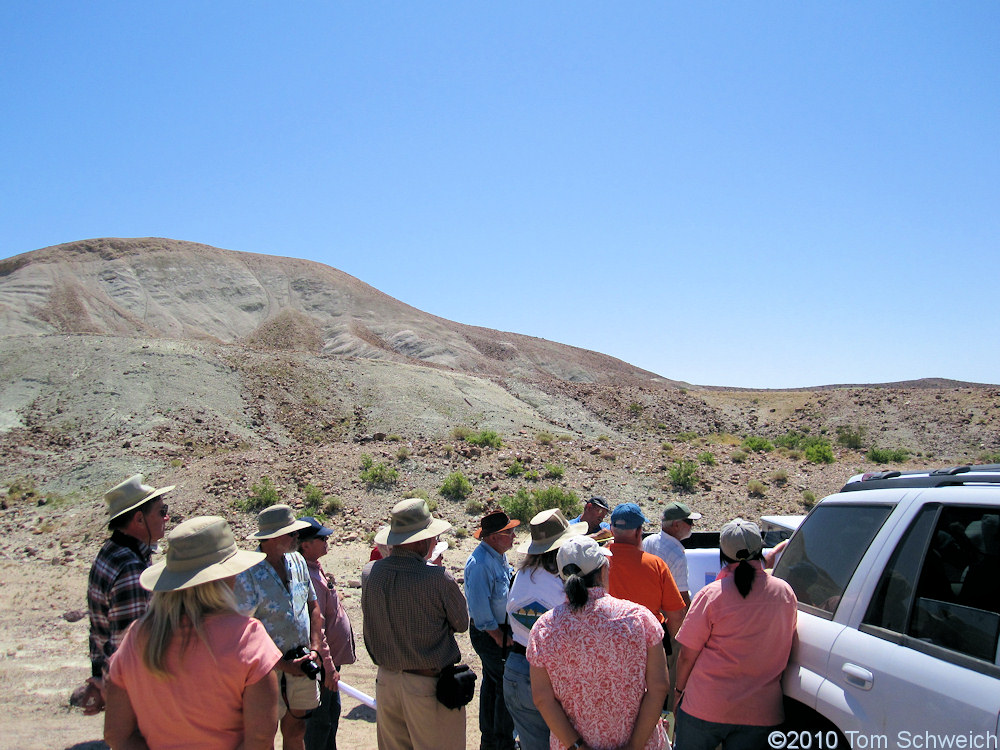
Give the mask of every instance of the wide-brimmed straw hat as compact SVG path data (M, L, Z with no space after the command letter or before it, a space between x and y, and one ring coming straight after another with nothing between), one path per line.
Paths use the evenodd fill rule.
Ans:
M474 538L479 539L494 533L507 530L515 527L520 524L520 520L512 520L504 511L495 511L488 514L481 519L480 527L473 532Z
M559 509L549 509L536 514L529 522L531 539L524 542L518 547L517 552L537 555L546 553L557 549L568 539L586 533L589 527L587 521L570 524Z
M309 527L309 522L301 520L296 520L292 508L284 504L277 504L269 507L260 512L257 517L259 531L247 538L262 540L280 536Z
M418 498L399 501L391 510L391 518L387 533L382 538L382 529L375 539L376 543L389 545L393 546L415 542L437 536L452 527L450 523L441 519L435 519L431 514L426 502Z
M225 519L217 516L203 516L190 519L178 525L167 536L168 548L165 560L142 571L140 582L145 589L152 591L173 591L187 588L236 575L265 559L264 553L243 551L236 547L234 535Z
M143 484L143 475L136 474L114 487L103 496L109 508L109 520L135 509L147 502L174 489L175 485L158 488Z

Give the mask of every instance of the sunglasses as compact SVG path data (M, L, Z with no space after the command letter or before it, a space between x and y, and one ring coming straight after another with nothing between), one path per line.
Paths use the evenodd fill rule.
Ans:
M164 503L159 510L159 515L163 518L168 518L168 505Z
M692 519L686 518L685 519L681 519L684 523L690 526L694 526L694 522Z

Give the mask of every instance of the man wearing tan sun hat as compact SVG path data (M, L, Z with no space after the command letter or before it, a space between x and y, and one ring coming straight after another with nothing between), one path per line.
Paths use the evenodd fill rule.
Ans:
M296 520L290 505L279 504L268 507L258 514L258 531L248 538L259 541L259 550L265 554L265 559L236 577L235 595L241 612L259 619L284 656L277 666L281 691L278 707L284 750L304 750L305 720L319 704L320 694L318 683L324 634L316 595L305 559L295 550L299 530L310 527L309 522ZM336 690L336 672L325 676L327 689Z
M174 485L158 488L144 484L142 474L136 474L108 491L103 497L108 506L110 537L101 548L90 570L87 595L90 624L89 642L92 674L86 685L74 692L72 703L83 706L85 715L100 713L104 705L103 684L108 660L117 648L130 624L141 617L147 609L149 594L140 584L140 575L151 563L152 548L164 535L166 523L169 518L162 496L174 489Z
M384 750L466 750L466 707L448 708L436 696L441 670L461 660L461 653L454 634L468 630L469 619L465 597L451 573L442 566L426 564L426 558L437 542L438 536L452 526L449 522L432 517L425 500L417 498L400 501L392 508L390 526L379 538L393 549L387 557L368 563L363 570L361 600L365 646L378 669L376 681L376 716L378 747Z

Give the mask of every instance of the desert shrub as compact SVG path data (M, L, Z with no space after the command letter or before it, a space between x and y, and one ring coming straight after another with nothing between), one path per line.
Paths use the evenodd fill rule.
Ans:
M678 433L675 437L676 441L688 443L696 440L698 436L697 433L689 431Z
M796 449L787 451L787 456L790 460L797 461L803 458L803 452Z
M539 481L540 477L538 470L529 470L524 473L524 478L526 481L535 482Z
M695 462L681 459L667 470L672 484L676 488L683 491L689 491L693 490L697 479L697 466Z
M392 486L398 481L399 475L398 471L394 468L388 466L382 462L378 462L361 471L361 479L370 488L386 488Z
M258 512L272 505L280 503L282 499L280 493L269 476L263 476L259 482L251 486L251 495L243 500L235 500L232 507L245 512Z
M882 449L873 446L867 453L866 456L869 461L880 464L895 463L905 463L909 458L909 453L904 449Z
M544 477L551 479L561 479L564 475L566 469L562 465L556 464L546 464L545 467Z
M562 442L569 442L573 440L573 435L562 433L556 436L556 440Z
M468 437L473 433L472 429L464 425L462 426L457 426L452 429L451 434L452 438L457 441L466 441Z
M850 449L862 449L863 443L866 428L862 426L847 426L841 425L836 427L837 439L838 444Z
M434 498L430 498L425 500L429 511L433 513L437 510L438 506L438 501Z
M754 497L763 497L766 493L766 488L763 482L755 479L749 481L747 486L748 494Z
M630 414L636 417L642 414L644 408L642 404L638 402L634 401L629 404L628 410Z
M325 502L322 508L322 512L326 515L333 515L340 512L343 508L343 502L341 498L335 495L330 495L325 498Z
M747 436L742 442L741 446L747 450L757 452L769 452L773 450L774 446L770 441L763 437L757 436Z
M662 452L667 453L671 452L673 449L673 445L670 443L665 441L661 443L660 448Z
M740 440L736 436L729 433L713 433L707 436L707 441L713 444L734 446L739 444Z
M502 498L498 503L511 518L515 518L527 524L533 516L542 511L552 508L559 508L568 519L580 514L581 504L578 497L574 492L562 489L556 485L544 488L528 490L521 487L514 495Z
M451 472L445 479L439 490L439 494L451 500L460 500L464 499L470 494L472 487L468 479L460 472Z
M717 462L714 455L709 451L705 451L698 454L697 458L700 463L707 466L715 466Z
M979 462L983 464L991 464L1000 463L1000 452L995 452L993 453L985 453L981 454L978 458Z
M179 468L183 465L183 461L180 459L174 458L176 459L172 459L170 463L171 467L175 468Z
M602 434L597 437L597 441L602 442L606 442L610 441L610 437L606 434Z
M608 461L616 461L617 455L612 451L605 451L600 454L601 458Z
M807 460L813 463L833 463L835 459L830 442L823 440L807 446L805 449L805 456Z
M446 458L450 458L454 451L454 446L449 444L444 446L443 447L443 453Z
M35 488L33 480L27 477L20 477L9 484L7 492L8 499L15 502L25 498L33 497L37 494Z
M786 483L788 478L787 470L779 469L770 473L768 479L776 485L782 485Z
M308 482L303 489L303 509L309 515L315 515L322 511L326 499L324 494L321 489Z
M453 535L458 539L463 539L468 537L469 533L467 529L463 527L458 527L453 529Z
M806 508L810 508L814 506L816 502L816 494L809 490L804 490L802 493L802 503Z
M515 477L523 475L526 471L525 467L521 461L516 459L508 465L506 469L506 474L511 477Z
M741 464L747 459L748 455L745 451L739 450L733 452L730 456L730 460L734 463Z
M482 513L485 507L481 501L477 499L469 499L465 506L465 512L470 515L476 515Z
M479 447L488 447L498 449L502 446L502 441L498 433L492 430L483 430L478 433L466 437L466 442Z
M410 449L404 445L399 447L396 453L396 457L397 461L402 462L406 460L410 457Z
M371 469L374 463L372 456L366 453L362 453L360 457L361 468L364 470Z
M551 445L554 439L553 435L548 432L545 431L537 433L536 438L537 442L543 445Z
M405 491L402 496L404 499L420 498L428 502L429 498L429 494L426 490L419 488L415 488Z
M774 443L779 447L789 449L800 448L806 435L802 432L793 430L794 431L789 431L775 439Z

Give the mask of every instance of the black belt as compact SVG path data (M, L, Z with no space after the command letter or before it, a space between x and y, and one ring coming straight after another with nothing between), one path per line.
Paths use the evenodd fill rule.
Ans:
M526 656L526 647L514 642L508 646L508 650L511 652Z

